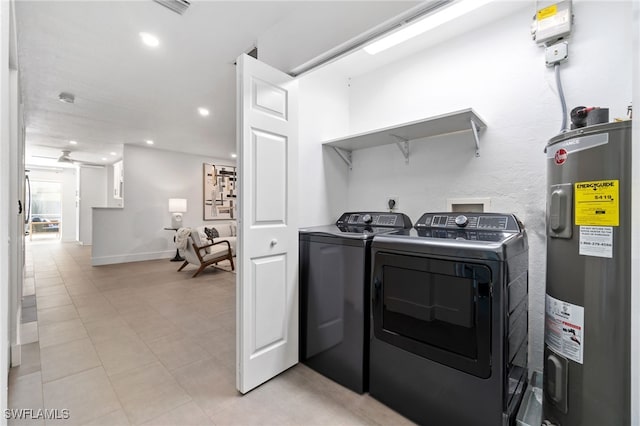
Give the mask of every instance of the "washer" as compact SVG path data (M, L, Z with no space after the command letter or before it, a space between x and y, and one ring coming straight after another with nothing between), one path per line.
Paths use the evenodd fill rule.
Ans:
M365 392L368 387L368 336L370 325L370 246L374 235L411 229L411 221L406 215L398 213L360 212L343 214L334 225L300 229L299 234L300 246L300 360L315 370L348 388L359 393Z
M491 426L511 424L517 412L527 381L528 323L528 250L527 237L522 224L511 214L470 213L426 213L417 222L410 235L377 235L372 242L372 328L370 350L370 395L419 424L438 425L486 425Z

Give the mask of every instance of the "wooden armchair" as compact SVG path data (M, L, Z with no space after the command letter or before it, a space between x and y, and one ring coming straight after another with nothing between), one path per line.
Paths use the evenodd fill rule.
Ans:
M226 260L230 261L232 270L234 270L234 265L231 247L228 241L210 242L207 240L202 241L197 230L193 230L189 237L186 245L186 249L182 253L186 260L177 271L180 271L190 263L199 267L192 277L196 277L203 270L208 266L216 266L221 261Z

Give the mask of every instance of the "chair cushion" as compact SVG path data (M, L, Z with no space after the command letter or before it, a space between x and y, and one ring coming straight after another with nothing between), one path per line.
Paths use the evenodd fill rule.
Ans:
M215 243L221 241L227 241L230 243L230 247L232 251L232 255L235 256L236 254L236 243L237 237L226 237L222 238L217 238L212 241Z
M210 259L222 256L228 253L228 246L225 244L217 244L206 249L210 252L203 257L204 262Z
M200 247L206 246L212 243L213 241L208 240L208 237L204 231L204 228L198 228L198 232L192 233L192 237L195 233L196 234L198 235L194 238L194 242ZM207 247L204 249L204 253L201 250L201 254L207 253L207 254L212 253L212 249L216 248L213 246L211 247Z
M199 246L200 247L206 244L207 240L206 235L201 229L195 229L191 231L191 236L195 244Z

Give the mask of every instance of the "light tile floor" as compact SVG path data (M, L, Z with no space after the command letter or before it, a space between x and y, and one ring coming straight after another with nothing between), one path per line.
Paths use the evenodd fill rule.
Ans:
M9 383L9 407L17 409L68 409L70 417L65 420L10 420L8 424L51 425L138 425L403 425L412 423L367 395L360 395L346 389L303 365L299 364L244 396L235 389L235 274L211 268L192 279L190 270L175 272L180 264L163 260L96 267L90 267L90 248L68 243L35 241L27 246L27 291L36 294L38 324L27 326L33 342L22 346L22 365L11 369Z

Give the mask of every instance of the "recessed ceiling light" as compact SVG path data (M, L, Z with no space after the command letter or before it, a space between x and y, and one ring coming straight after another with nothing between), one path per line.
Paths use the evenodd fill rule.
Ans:
M149 33L144 32L140 32L139 35L141 38L142 42L148 46L153 47L158 47L159 45L159 39L155 36Z
M69 144L73 145L77 145L78 143L78 142L74 140L71 140L70 139Z
M231 155L232 158L237 158L237 154L233 153Z
M147 143L145 144L152 145L154 144L154 141L152 140L146 140L145 142Z
M204 117L209 116L210 112L209 110L203 107L199 107L198 109L198 113L202 116Z
M118 154L115 152L110 152L110 155L115 156Z
M107 158L103 157L102 160L103 161L107 161Z

